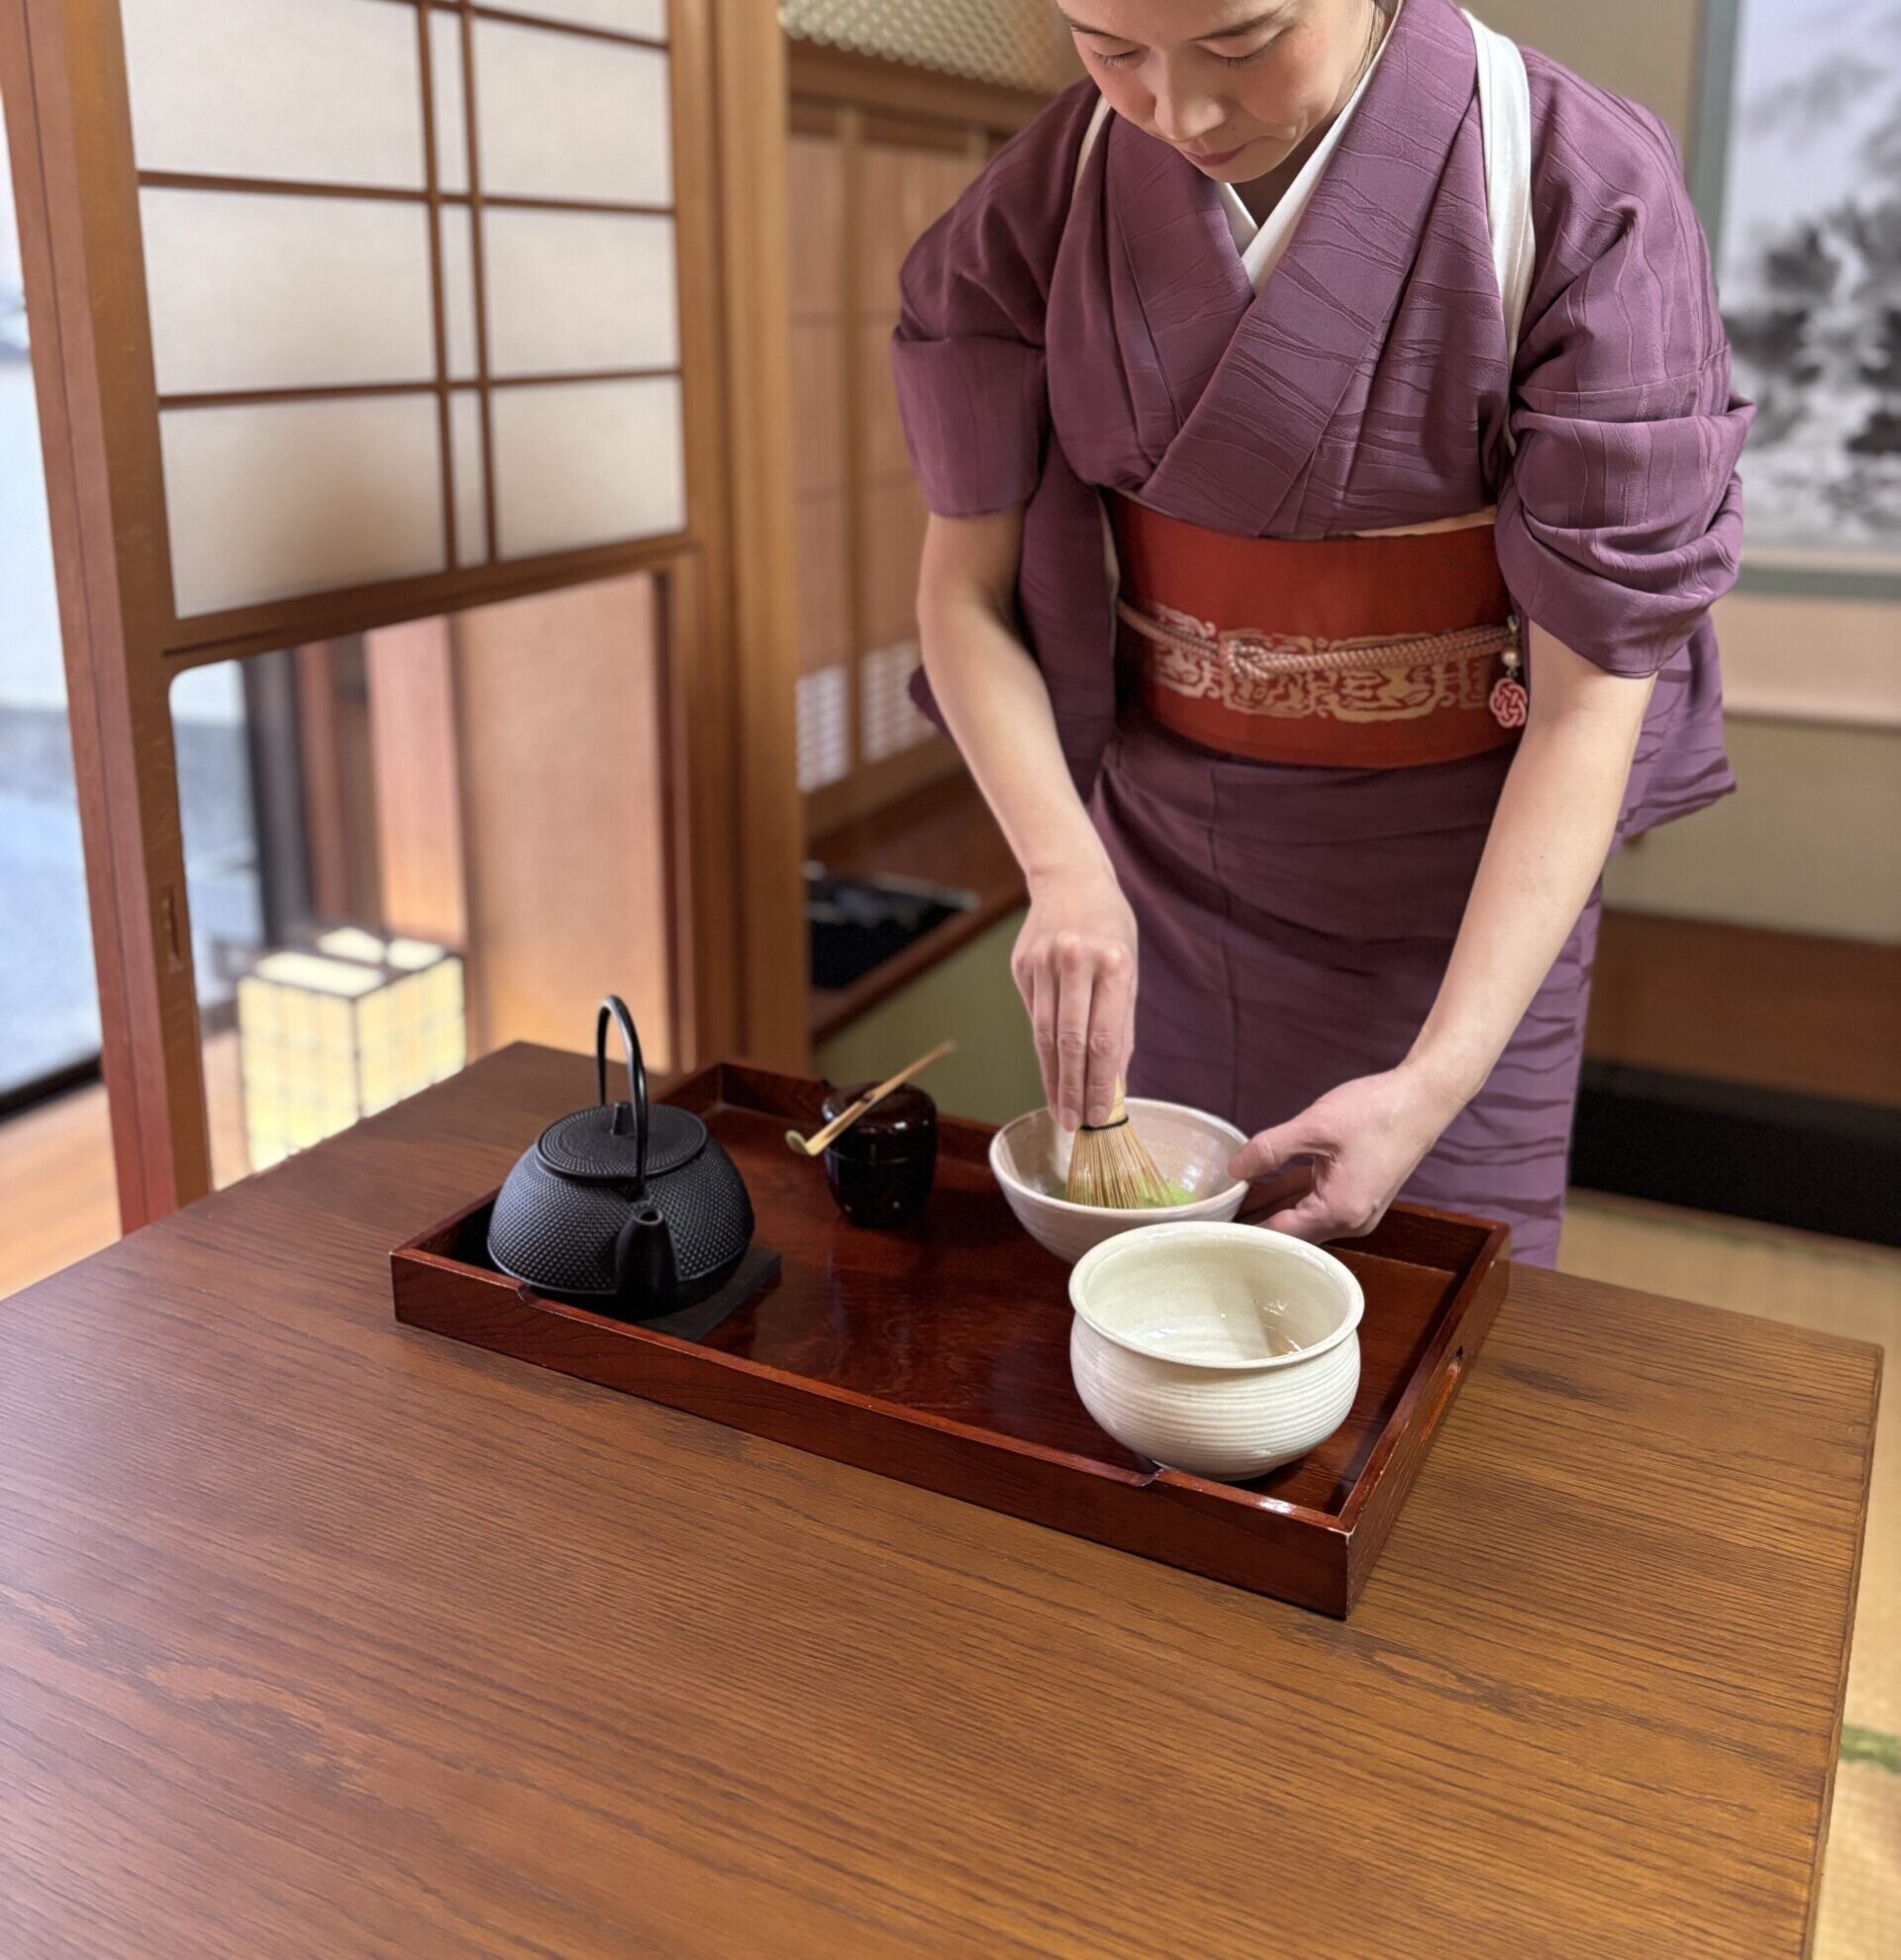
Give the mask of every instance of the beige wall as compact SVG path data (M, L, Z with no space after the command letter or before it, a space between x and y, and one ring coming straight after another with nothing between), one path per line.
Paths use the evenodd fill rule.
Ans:
M1901 609L1891 603L1817 600L1749 594L1731 596L1716 607L1714 618L1722 652L1725 703L1733 716L1798 723L1830 723L1861 729L1901 730Z
M1471 10L1493 28L1549 55L1601 86L1644 103L1664 118L1683 147L1691 136L1696 82L1699 0L1478 0Z
M1701 815L1664 827L1617 855L1606 876L1608 902L1628 910L1715 920L1822 935L1901 943L1901 869L1895 840L1901 836L1901 732L1773 723L1738 718L1729 723L1728 743L1740 791Z
M475 1055L520 1038L582 1051L593 1045L598 1003L611 991L628 1000L650 1069L672 1066L669 925L666 895L664 733L656 706L660 636L653 579L643 573L470 610L454 617L470 967L470 1049Z
M1901 940L1901 608L1745 595L1725 600L1715 616L1723 650L1731 744L1742 793L1712 813L1662 830L1613 864L1606 885L1613 903L1644 911L1717 919L1843 936ZM1689 160L1698 65L1699 0L1480 0L1474 9L1490 24L1604 86L1651 106L1670 124Z

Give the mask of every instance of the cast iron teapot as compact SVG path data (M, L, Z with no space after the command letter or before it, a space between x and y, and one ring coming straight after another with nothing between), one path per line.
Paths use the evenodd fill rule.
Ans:
M649 1320L694 1304L717 1290L737 1269L751 1240L755 1221L745 1184L732 1160L696 1115L665 1104L650 1106L639 1036L625 1002L610 995L599 1010L596 1042L598 1104L553 1122L514 1166L494 1205L486 1245L497 1269L547 1294L627 1319ZM607 1037L610 1015L619 1023L627 1054L630 1100L607 1102Z

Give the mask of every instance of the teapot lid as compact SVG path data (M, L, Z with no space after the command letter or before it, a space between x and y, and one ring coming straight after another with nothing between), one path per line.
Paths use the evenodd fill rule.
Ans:
M678 1169L699 1155L710 1139L704 1123L690 1112L665 1105L649 1105L645 1067L638 1034L625 1002L611 994L601 1005L597 1021L596 1049L598 1104L555 1121L540 1136L535 1150L548 1170L566 1177L629 1183L640 1189L644 1181ZM630 1100L610 1104L607 1099L606 1040L610 1018L619 1022L627 1053Z
M547 1167L562 1175L593 1180L636 1181L639 1176L639 1139L630 1105L622 1103L588 1108L557 1120L543 1132L537 1147ZM695 1114L664 1104L650 1105L646 1170L649 1180L678 1169L699 1155L709 1139L705 1125Z

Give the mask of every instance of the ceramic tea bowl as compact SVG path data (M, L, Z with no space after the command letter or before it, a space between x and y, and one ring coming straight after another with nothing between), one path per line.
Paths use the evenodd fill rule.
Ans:
M1060 1129L1046 1107L1029 1113L998 1129L989 1146L989 1165L1018 1222L1045 1249L1071 1263L1105 1238L1159 1222L1232 1220L1248 1194L1248 1184L1230 1179L1226 1165L1248 1138L1237 1127L1179 1103L1129 1097L1127 1106L1132 1124L1165 1179L1194 1194L1191 1204L1127 1211L1075 1205L1062 1197L1074 1133Z
M1225 1481L1249 1480L1308 1453L1336 1430L1351 1412L1358 1381L1362 1292L1351 1272L1332 1254L1290 1236L1244 1224L1191 1222L1149 1225L1099 1243L1079 1260L1070 1275L1072 1379L1094 1421L1126 1447L1158 1464Z

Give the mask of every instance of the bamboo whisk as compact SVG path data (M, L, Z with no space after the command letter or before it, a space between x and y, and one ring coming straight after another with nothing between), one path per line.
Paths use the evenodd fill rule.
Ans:
M1130 1122L1121 1081L1117 1082L1110 1118L1102 1126L1080 1126L1074 1134L1065 1194L1068 1202L1104 1208L1129 1209L1164 1207L1178 1201Z

